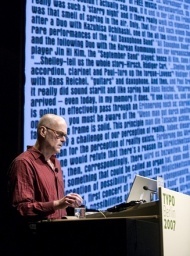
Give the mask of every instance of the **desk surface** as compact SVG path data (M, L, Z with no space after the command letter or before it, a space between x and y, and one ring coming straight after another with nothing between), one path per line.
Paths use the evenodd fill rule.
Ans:
M128 207L127 209L122 211L116 212L112 212L102 211L92 214L85 216L88 218L94 218L111 217L109 218L118 217L122 217L135 218L135 219L144 217L147 218L149 217L147 216L154 216L157 218L159 215L159 203L158 201L154 201L154 202L138 204L137 205Z

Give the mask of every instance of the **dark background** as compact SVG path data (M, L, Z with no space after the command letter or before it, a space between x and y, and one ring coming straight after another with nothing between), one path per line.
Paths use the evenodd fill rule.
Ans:
M0 109L0 117L1 121L0 128L1 165L0 178L0 208L1 226L0 230L1 239L0 250L7 246L5 242L5 234L7 231L7 216L6 201L7 203L6 194L6 174L10 163L16 155L22 152L23 148L23 140L22 136L23 132L23 104L24 76L24 26L25 28L24 19L25 0L19 0L13 1L2 1L0 5L0 27L1 31L0 42L0 94L1 98ZM5 255L0 253L1 256Z

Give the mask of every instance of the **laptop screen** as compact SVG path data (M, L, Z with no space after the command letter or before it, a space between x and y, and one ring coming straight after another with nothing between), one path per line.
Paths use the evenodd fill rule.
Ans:
M157 181L153 179L138 175L136 175L133 182L129 195L127 199L127 203L134 201L145 200L146 202L150 202L151 200L151 198L154 193L151 192L157 192Z

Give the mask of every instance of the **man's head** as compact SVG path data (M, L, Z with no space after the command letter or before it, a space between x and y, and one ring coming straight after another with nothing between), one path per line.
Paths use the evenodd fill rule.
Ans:
M49 153L54 154L59 153L61 149L63 143L66 141L67 137L67 124L65 120L65 119L60 116L53 114L47 114L43 116L40 118L37 129L38 135L38 141L37 139L40 148L42 147L49 151Z

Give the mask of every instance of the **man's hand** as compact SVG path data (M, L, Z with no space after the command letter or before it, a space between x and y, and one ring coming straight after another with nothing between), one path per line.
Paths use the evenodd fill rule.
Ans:
M73 207L73 208L81 206L82 202L83 204L83 200L82 198L79 194L75 193L71 193L67 195L66 196L59 200L54 201L54 204L55 210L63 208L67 208L69 205L69 207Z

